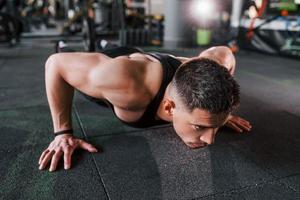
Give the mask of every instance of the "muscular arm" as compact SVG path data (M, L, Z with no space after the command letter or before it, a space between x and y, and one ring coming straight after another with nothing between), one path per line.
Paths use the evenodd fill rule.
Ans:
M233 54L229 48L225 46L215 46L217 47L212 47L204 51L199 54L199 57L204 57L213 60L217 62L228 69L231 75L234 75L236 66L236 62L235 58Z
M129 59L126 57L120 57L112 59L102 54L96 53L61 53L59 54L55 54L48 59L46 63L46 90L53 121L54 131L59 131L65 129L71 128L71 108L74 89L75 88L88 95L100 99L108 99L115 107L126 107L126 102L136 96L135 94L144 82L145 67L141 67L140 61Z
M140 65L137 61L133 61L120 57L112 59L102 54L96 53L61 53L50 56L46 63L45 75L46 89L47 96L51 112L54 130L55 132L68 129L72 127L71 116L72 101L74 92L74 88L88 95L101 99L109 99L113 104L122 106L132 95L132 85L137 85L131 83L135 81L136 74L140 74L139 70L144 69L136 66ZM84 149L90 152L97 152L97 149L90 144L67 133L62 135L56 136L49 146L42 154L39 160L40 169L44 169L51 160L50 171L54 171L59 161L63 155L65 169L69 169L71 165L71 156L75 149L80 148Z
M199 57L207 58L213 60L217 62L228 69L231 75L234 75L236 66L236 62L235 58L233 54L229 48L225 46L215 46L217 47L212 47L200 53L198 56ZM186 57L174 57L177 59L181 61L181 62L185 62L191 59L191 58ZM194 58L196 57L191 57Z
M46 92L48 101L50 108L53 123L54 131L55 132L72 128L71 115L71 111L74 88L78 88L83 91L88 93L90 91L88 81L89 83L89 76L90 72L103 58L100 56L95 54L75 53L62 53L50 56L45 65L45 74ZM71 156L76 148L81 148L95 153L97 149L83 140L75 138L71 134L67 133L62 135L56 136L49 146L42 154L39 160L40 169L44 169L51 160L50 172L56 169L59 159L63 156L65 169L69 169L71 165Z
M59 63L56 61L54 55L47 60L45 70L45 82L47 98L49 105L51 113L54 131L55 132L67 129L72 128L71 115L71 109L74 90L73 86L72 86L65 81L60 73L61 69L59 69Z
M50 56L46 63L45 68L45 77L46 91L48 102L50 107L54 130L54 132L70 128L72 127L71 120L71 110L74 88L78 89L85 92L90 93L89 83L89 76L90 72L93 68L97 66L101 59L105 60L97 54L73 53L63 53Z

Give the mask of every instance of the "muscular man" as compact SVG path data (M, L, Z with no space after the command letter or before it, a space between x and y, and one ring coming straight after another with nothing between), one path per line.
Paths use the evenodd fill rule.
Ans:
M145 53L138 49L122 47L110 49L99 53L60 53L51 55L48 59L45 66L45 73L46 91L54 127L54 132L58 134L42 154L39 160L40 169L44 169L50 163L50 172L55 170L60 159L64 159L64 168L68 170L71 166L71 157L75 149L81 148L91 152L98 152L95 147L81 139L76 138L72 135L71 110L74 89L78 90L90 100L100 104L106 104L111 107L116 117L126 124L137 127L147 127L164 123L172 123L177 134L186 145L192 148L198 148L212 144L219 128L224 125L233 128L236 132L250 131L251 127L249 122L239 117L231 115L232 111L239 105L239 85L233 78L235 70L235 58L227 47L220 46L211 48L192 58L179 57L158 53Z

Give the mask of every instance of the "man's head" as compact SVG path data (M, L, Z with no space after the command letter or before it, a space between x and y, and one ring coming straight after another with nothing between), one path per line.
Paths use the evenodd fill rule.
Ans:
M201 147L214 142L214 138L218 128L224 124L231 111L237 107L239 103L239 85L233 78L225 67L212 60L204 58L194 58L182 64L176 72L173 79L168 88L170 101L165 102L166 107L172 116L174 129L180 138L189 146L193 148Z

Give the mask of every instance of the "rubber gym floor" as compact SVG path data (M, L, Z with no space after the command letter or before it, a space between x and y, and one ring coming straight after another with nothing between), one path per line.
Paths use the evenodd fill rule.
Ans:
M205 148L193 150L184 145L176 135L171 125L146 129L134 129L124 125L114 118L110 111L84 99L79 93L75 94L72 117L76 136L84 138L99 148L104 152L93 154L78 150L73 157L73 165L70 170L64 171L61 163L58 171L52 173L47 170L42 171L38 170L38 159L41 153L53 139L51 118L45 91L44 78L44 64L48 56L54 52L53 44L46 40L28 41L24 40L20 46L13 48L0 48L0 55L0 188L0 199L109 199L113 200L124 199L132 200L157 199L278 199L300 199L300 64L299 60L244 51L240 51L237 55L238 67L236 77L241 86L241 105L239 110L235 113L249 120L253 126L251 133L239 135L223 127L219 132L215 144ZM196 55L200 50L177 49L172 51L159 49L176 55L187 56Z

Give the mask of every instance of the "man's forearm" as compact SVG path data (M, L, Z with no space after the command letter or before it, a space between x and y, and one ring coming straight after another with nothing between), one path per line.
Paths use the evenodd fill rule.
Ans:
M73 94L74 96L74 88L66 82L63 78L60 73L59 65L54 60L53 56L47 60L45 70L45 76L46 92L48 101L50 108L53 123L54 131L55 132L67 129L72 128L71 113Z

